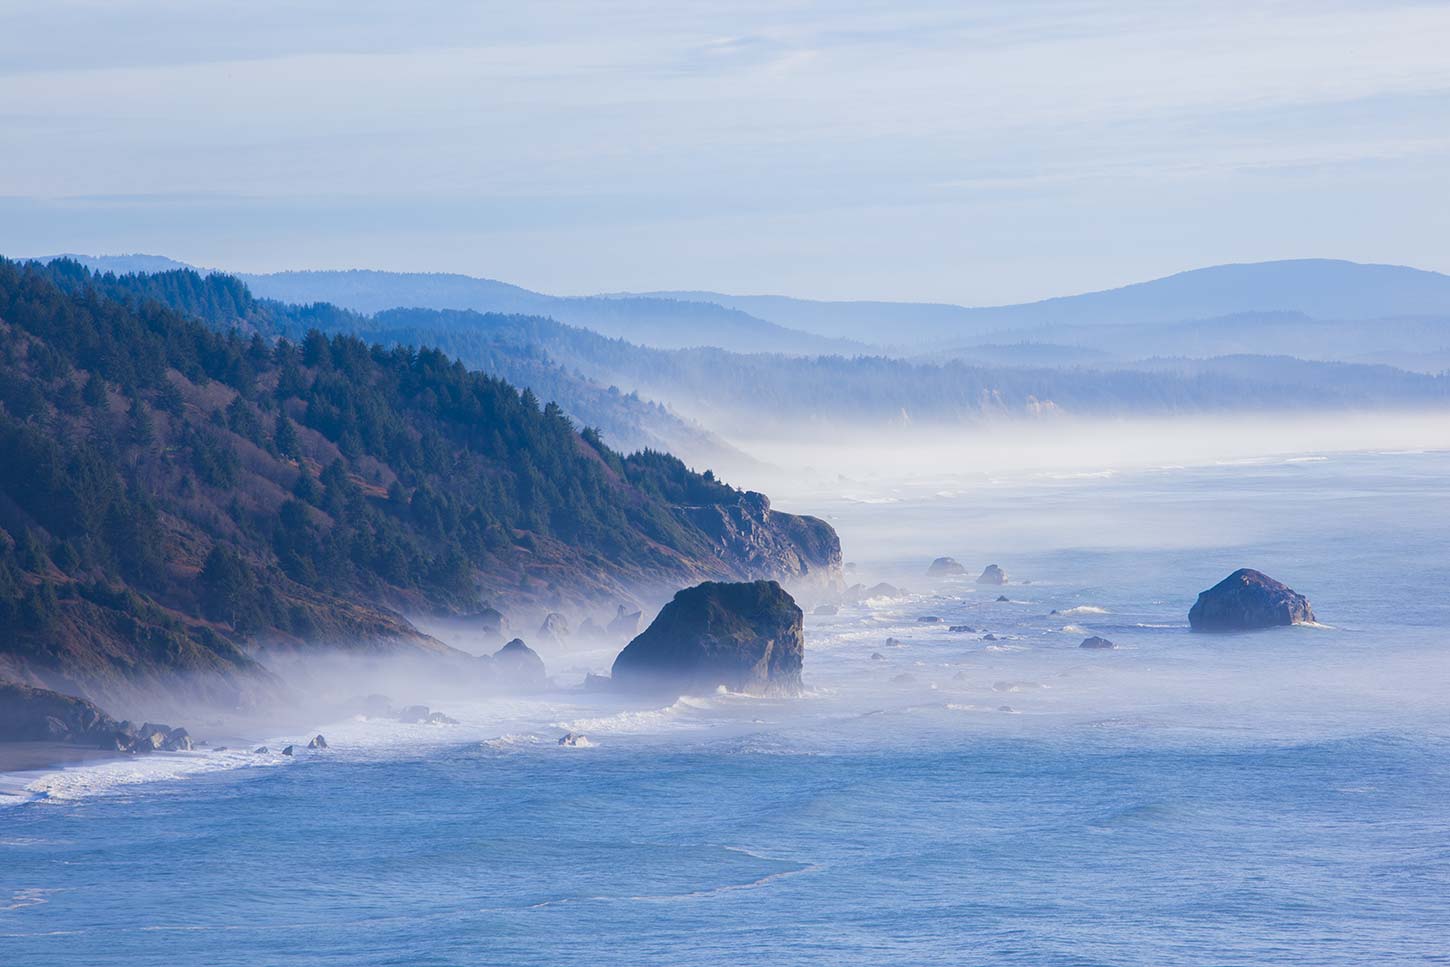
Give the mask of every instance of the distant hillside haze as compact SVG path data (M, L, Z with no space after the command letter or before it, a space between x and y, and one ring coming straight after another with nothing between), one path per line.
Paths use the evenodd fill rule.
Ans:
M456 274L406 273L351 270L335 272L319 271L240 275L258 296L292 303L325 302L368 314L394 308L420 308L544 316L643 345L669 349L708 346L740 352L770 352L814 354L862 349L841 340L791 330L735 309L708 302L663 298L558 297L539 293L502 282Z
M775 296L736 296L704 291L643 293L639 295L712 302L800 330L882 344L913 340L954 340L1049 326L1096 326L1182 322L1253 312L1292 312L1327 320L1358 320L1408 316L1450 316L1450 276L1402 266L1367 264L1321 258L1212 266L1113 289L1014 305L970 308L956 305L873 301L827 302Z

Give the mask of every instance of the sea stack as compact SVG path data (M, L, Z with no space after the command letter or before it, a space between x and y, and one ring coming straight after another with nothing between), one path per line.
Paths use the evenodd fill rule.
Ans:
M945 576L966 574L966 568L952 557L939 557L932 562L928 568L927 572L929 576Z
M1006 584L1008 580L1006 572L997 564L990 564L985 568L980 576L976 579L976 583L987 585L1001 585Z
M511 640L494 654L492 660L494 668L505 683L516 687L541 688L547 684L547 674L545 666L539 655L520 639L516 638Z
M800 691L804 648L803 612L775 580L743 583L708 582L678 592L643 633L630 642L613 663L612 678L616 685L638 690L701 694L715 691L719 687L751 694L793 694Z
M1233 632L1313 622L1315 618L1308 600L1285 585L1256 570L1244 568L1234 572L1214 587L1200 593L1188 616L1192 630L1202 632Z

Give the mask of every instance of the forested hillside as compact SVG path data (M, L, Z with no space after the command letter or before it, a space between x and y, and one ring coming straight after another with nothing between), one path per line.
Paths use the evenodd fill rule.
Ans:
M642 587L672 587L704 577L828 572L839 563L839 544L825 523L771 512L766 505L659 452L618 455L591 430L578 431L559 408L431 349L387 348L311 329L297 341L217 328L191 316L265 323L239 282L184 273L100 278L73 262L21 265L0 259L0 625L17 631L0 646L0 673L87 695L156 683L179 671L202 672L222 691L237 694L265 674L249 656L257 642L294 646L322 640L353 646L439 648L398 615L404 611L467 613L489 603L522 607L621 598ZM302 327L331 310L299 309L278 325Z

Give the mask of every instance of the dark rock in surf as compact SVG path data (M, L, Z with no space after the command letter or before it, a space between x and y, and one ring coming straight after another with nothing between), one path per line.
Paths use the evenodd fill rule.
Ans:
M967 569L952 557L939 557L932 562L926 571L929 576L940 577L965 574Z
M319 749L326 749L329 747L327 742L323 735L319 734L309 741L307 748L316 750Z
M270 752L269 748L265 746L261 746L254 750L254 754L269 754Z
M191 751L195 748L193 741L186 729L182 728L171 729L164 739L161 748L166 751Z
M547 684L547 675L545 666L539 655L525 644L521 639L514 638L493 655L493 667L506 683L514 687L539 688Z
M1100 650L1115 649L1115 642L1099 636L1090 636L1082 641L1079 646L1081 649Z
M1004 602L1010 602L1010 599L1005 595L999 595L995 602L1001 603Z
M976 629L972 626L966 625L953 625L949 627L949 631L953 633L975 633Z
M873 652L869 659L874 660L885 660L885 656L878 652Z
M708 582L679 591L644 632L630 642L613 663L612 680L625 688L702 693L721 687L752 694L795 693L800 690L804 648L802 611L775 580L741 583Z
M987 633L983 635L981 640L986 641L997 641L998 637L991 633Z
M931 624L937 624L942 623L942 617L931 615L921 616L917 618L918 623Z
M1008 583L1008 576L998 564L990 564L984 570L980 576L976 579L976 583L987 585L1002 585Z
M904 647L904 643L898 639L892 637L888 637L885 642L885 646L891 648L900 648Z
M282 749L281 754L289 757L294 755L294 745L288 745Z
M572 747L587 746L589 743L587 737L573 732L570 732L559 738L557 743L559 746Z
M1189 622L1193 631L1208 632L1233 632L1313 622L1315 618L1307 598L1259 571L1245 568L1236 571L1215 586L1201 593L1189 613Z

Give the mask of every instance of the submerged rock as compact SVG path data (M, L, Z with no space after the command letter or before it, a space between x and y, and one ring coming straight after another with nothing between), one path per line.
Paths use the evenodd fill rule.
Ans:
M976 579L976 583L988 585L1002 585L1008 583L1008 576L998 564L990 564L984 570L980 576Z
M794 693L800 690L804 648L802 611L775 580L743 583L708 582L678 592L645 631L629 643L613 663L612 681L624 687L709 692L721 686L746 693Z
M307 748L312 749L327 749L329 746L324 736L319 733L312 739L308 743Z
M493 665L500 676L509 684L517 687L540 688L547 684L547 674L545 666L539 655L525 644L521 639L516 638L511 640L493 655Z
M891 648L900 648L904 647L904 643L898 639L892 637L888 637L885 642L885 646Z
M1307 598L1259 571L1243 568L1234 572L1214 587L1200 593L1188 616L1192 630L1206 632L1229 632L1313 622L1315 618Z
M1080 643L1079 647L1085 649L1113 649L1116 647L1114 642L1105 638L1098 636L1090 636Z
M944 576L965 574L967 569L952 557L939 557L932 562L926 571L929 576Z

